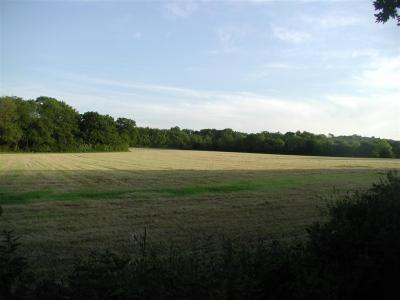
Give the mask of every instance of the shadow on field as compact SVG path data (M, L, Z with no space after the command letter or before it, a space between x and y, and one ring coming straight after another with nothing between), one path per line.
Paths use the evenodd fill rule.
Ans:
M197 235L189 235L177 245L173 239L178 231L156 238L157 243L151 242L146 228L138 234L130 229L130 239L126 231L117 238L132 242L124 248L115 237L121 230L109 229L104 214L96 214L95 218L104 224L101 230L102 236L96 236L93 219L83 227L81 222L79 231L72 230L75 240L62 244L59 238L64 228L57 224L58 231L49 237L52 228L42 227L35 237L43 248L38 251L32 241L25 255L20 254L19 237L11 230L4 230L0 237L0 295L7 299L239 299L394 299L400 292L398 281L400 274L400 225L399 221L400 207L400 177L394 171L367 190L332 198L322 217L305 227L297 225L303 233L302 238L273 240L266 233L272 224L281 235L287 229L283 226L286 220L278 218L268 224L270 207L255 218L255 211L244 222L240 219L249 207L234 216L222 231L218 230L227 216L210 215L213 223L201 228L210 219L196 220L199 215L186 211L189 218L180 223L182 228L194 223ZM77 252L76 246L86 246L89 238L94 238L91 253ZM257 223L265 230L243 236L245 223L255 232ZM86 205L84 218L89 217L94 206ZM232 230L243 234L234 240L229 234ZM119 206L112 218L124 216ZM70 226L73 220L64 217L63 222ZM272 208L275 218L283 212ZM54 249L54 240L64 248ZM199 240L199 232L205 233L204 238ZM134 217L135 210L130 210L130 218ZM79 253L81 257L74 257L72 253ZM28 209L40 205L27 205ZM164 230L168 229L168 224L163 224ZM150 215L158 210L149 210ZM8 215L11 211L6 210L4 215Z
M140 198L150 198L154 196L171 197L183 197L217 193L254 192L284 193L288 190L300 188L311 188L315 190L336 187L351 189L365 186L377 179L382 172L375 170L358 169L356 170L310 170L274 171L234 170L220 171L186 170L142 170L138 171L126 170L52 170L3 172L0 176L0 204L26 204L36 202L61 200L59 201L67 201L99 199Z
M332 194L334 186L343 190L362 189L378 179L379 172L374 170L250 171L202 171L182 170L148 171L92 170L78 171L45 170L41 171L25 171L0 174L0 203L5 213L0 222L1 227L15 230L21 237L22 250L33 264L49 267L57 261L68 261L75 255L100 247L123 249L133 234L147 227L156 242L170 240L179 243L212 233L232 238L277 238L297 236L302 233L305 227L319 216L319 206L324 207L327 201L318 196Z

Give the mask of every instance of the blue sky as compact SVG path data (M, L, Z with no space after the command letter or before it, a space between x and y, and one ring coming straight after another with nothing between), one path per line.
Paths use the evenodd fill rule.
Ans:
M118 117L123 116L135 119L140 126L167 128L177 125L183 128L231 128L247 132L308 130L315 133L354 134L400 139L400 29L393 20L385 24L375 24L372 0L341 1L305 0L280 1L264 0L123 1L72 0L68 1L18 1L1 0L1 63L0 94L34 98L43 95L52 96L65 101L82 112L92 110Z

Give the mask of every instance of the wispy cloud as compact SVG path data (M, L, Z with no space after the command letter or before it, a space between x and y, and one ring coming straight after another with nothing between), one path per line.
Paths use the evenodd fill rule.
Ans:
M199 4L198 1L192 0L176 0L166 3L164 6L167 12L170 16L182 18L186 18L190 16L192 14L199 8Z
M142 33L140 32L135 32L131 34L130 37L131 39L135 39L136 40L142 38Z
M225 54L232 53L240 51L240 47L236 44L245 37L248 33L246 29L242 28L233 28L219 28L214 31L218 46L214 49L206 51L207 54Z
M71 4L60 12L56 7L39 1L29 15L25 13L30 5L21 10L16 5L5 20L7 26L5 52L10 58L5 60L2 93L32 98L41 95L53 96L64 100L82 111L95 110L104 113L135 118L139 124L160 127L178 126L193 128L213 127L220 128L228 127L251 132L262 130L280 131L295 130L340 134L360 134L400 138L399 109L400 58L395 26L374 26L373 7L365 1L339 0L347 3L332 4L332 0L295 0L291 1L271 0L165 0L157 2L125 1L116 7L101 3L87 5L88 14L75 14L77 7ZM32 51L21 51L28 39L32 45ZM53 27L45 25L49 15L54 17ZM48 37L55 41L52 48L44 42ZM71 69L75 74L59 73ZM282 19L290 10L290 18ZM220 57L204 54L222 54ZM42 71L34 70L40 64ZM74 23L67 21L76 16Z
M400 111L400 104L398 96L394 94L378 95L373 94L364 96L342 95L334 95L326 97L331 108L330 120L326 120L329 126L337 126L333 131L349 132L349 128L354 128L353 132L369 136L384 137L396 139L400 139L400 120L397 118Z
M307 32L290 29L283 27L272 25L271 30L272 28L272 35L276 38L283 41L296 44L304 42L310 39L311 38L311 34Z
M385 90L397 91L400 100L400 55L395 57L379 57L369 63L361 73L355 76L355 82L363 87L370 89L371 88L376 88L381 90Z
M374 94L362 96L346 95L321 95L317 98L306 99L294 101L279 97L272 97L264 94L191 89L166 85L148 84L89 77L81 75L70 74L64 78L74 87L67 88L68 93L54 87L50 89L43 85L36 85L33 89L18 87L6 92L30 98L43 94L57 97L62 99L82 110L89 108L116 116L123 116L135 118L139 125L166 128L177 125L182 127L199 129L207 127L220 128L228 128L249 132L265 130L283 132L288 131L305 130L318 133L349 134L356 133L369 136L379 136L400 139L400 124L398 120L398 114L400 110L400 103L396 93L381 95L378 100Z
M274 63L269 63L264 65L263 67L267 69L299 69L299 67L288 63L280 62L272 62Z
M304 22L319 29L331 29L335 28L346 27L356 25L362 23L363 19L357 16L340 13L331 14L320 16L313 16L311 15L303 16L302 19Z
M250 81L256 80L263 79L267 77L275 75L277 71L285 72L289 72L291 71L303 69L303 67L298 65L291 64L286 62L270 62L272 63L267 63L256 67L253 71L245 75L244 78L245 80Z

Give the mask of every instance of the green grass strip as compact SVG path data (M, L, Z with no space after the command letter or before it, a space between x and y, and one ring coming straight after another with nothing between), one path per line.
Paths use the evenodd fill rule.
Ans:
M340 186L353 184L359 186L373 182L377 180L379 176L377 173L363 173L361 174L317 174L276 176L248 181L240 181L214 185L191 185L180 187L165 187L146 189L138 189L134 190L128 189L111 190L95 191L91 190L63 192L48 190L21 192L10 192L6 191L0 192L0 205L10 205L27 204L39 202L56 201L103 200L128 198L144 196L183 197L188 197L206 194L229 193L234 193L250 191L277 192L283 192L289 189L316 186L335 187L340 188Z

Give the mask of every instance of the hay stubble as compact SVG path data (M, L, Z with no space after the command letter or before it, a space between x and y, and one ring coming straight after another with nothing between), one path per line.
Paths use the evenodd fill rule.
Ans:
M178 242L201 235L216 234L232 237L255 237L278 238L298 235L303 232L305 226L318 217L319 206L324 206L326 199L319 196L332 194L334 187L342 191L367 187L388 169L400 169L400 160L389 159L333 158L197 151L133 149L129 152L119 153L40 154L0 154L0 202L5 212L0 221L1 227L13 228L22 238L23 249L36 264L67 260L72 256L98 247L120 248L129 243L131 235L147 226L153 241L173 240Z

